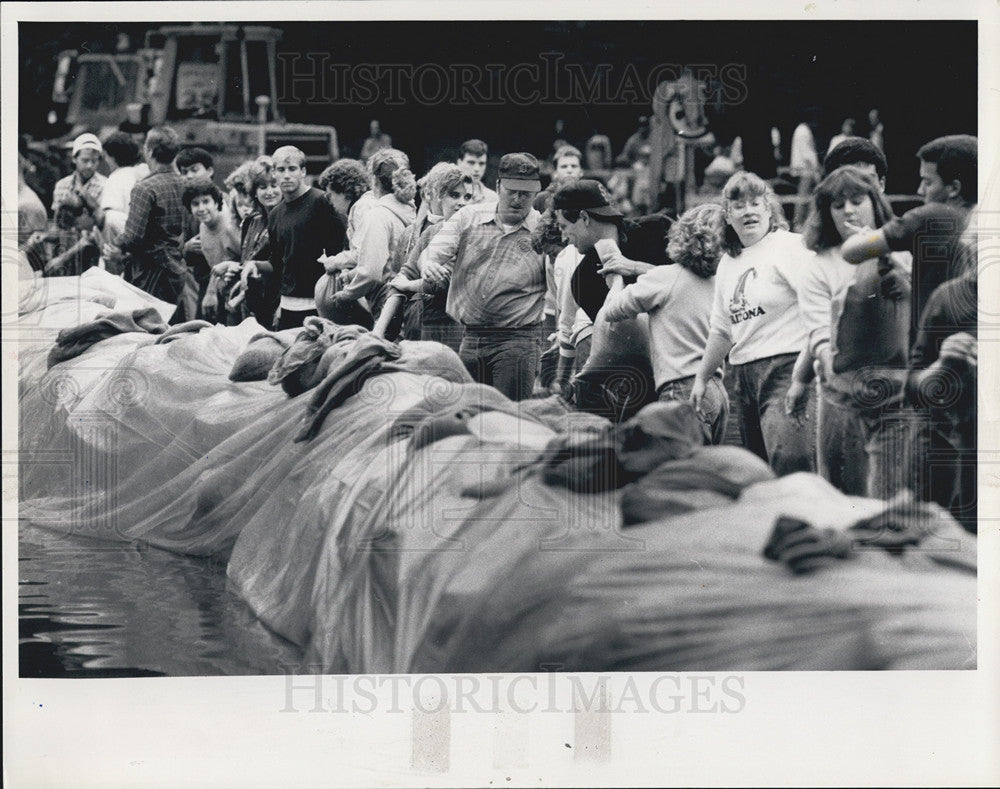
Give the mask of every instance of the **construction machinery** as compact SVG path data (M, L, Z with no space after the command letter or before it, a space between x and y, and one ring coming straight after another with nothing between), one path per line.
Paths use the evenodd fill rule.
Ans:
M204 147L214 155L216 171L225 175L242 161L293 144L305 153L308 173L315 174L339 156L336 130L330 126L286 122L279 98L276 49L283 32L268 26L196 23L164 26L147 32L143 47L133 50L125 35L119 37L118 52L105 54L64 51L59 56L53 94L54 107L49 120L71 127L66 139L81 131L92 131L103 137L115 129L137 129L166 124L177 130L183 145Z

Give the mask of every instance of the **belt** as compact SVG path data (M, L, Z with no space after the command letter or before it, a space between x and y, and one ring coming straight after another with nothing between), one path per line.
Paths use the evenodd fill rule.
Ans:
M541 322L518 327L492 326L473 324L462 324L467 331L476 332L492 333L507 332L518 332L532 330L540 330L542 325Z

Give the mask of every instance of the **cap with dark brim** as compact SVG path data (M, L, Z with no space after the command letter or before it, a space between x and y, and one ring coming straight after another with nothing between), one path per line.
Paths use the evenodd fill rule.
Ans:
M598 181L591 179L581 179L559 189L553 197L553 208L560 210L586 211L591 214L602 216L619 217L623 214L612 206L604 188Z

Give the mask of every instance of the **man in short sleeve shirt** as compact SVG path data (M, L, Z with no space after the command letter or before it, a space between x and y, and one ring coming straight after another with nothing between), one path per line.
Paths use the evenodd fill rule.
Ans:
M538 365L546 282L542 255L533 248L531 235L541 217L531 204L541 188L539 162L528 153L511 153L501 159L497 184L498 201L463 207L441 229L419 259L423 277L432 282L450 280L446 312L466 327L459 354L475 380L495 387L515 401L530 398Z

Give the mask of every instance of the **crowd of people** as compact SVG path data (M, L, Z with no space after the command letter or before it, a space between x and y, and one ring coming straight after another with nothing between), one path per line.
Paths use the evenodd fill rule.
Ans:
M723 184L721 198L672 217L666 212L625 218L605 183L588 176L580 150L564 145L553 156L551 182L543 188L544 166L529 152L503 154L495 183L484 183L489 148L479 139L463 143L456 161L437 162L418 180L406 155L374 126L366 160L338 159L312 182L303 152L290 145L243 163L217 187L212 156L201 148L182 148L170 127L151 128L141 146L121 131L103 141L84 133L72 145L73 172L56 184L49 222L30 200L22 200L24 258L41 275L77 274L97 264L176 307L173 322L201 319L233 326L251 317L269 330L295 329L312 316L383 331L387 339L434 340L454 349L476 381L495 387L513 400L558 395L577 407L621 420L656 399L689 401L702 421L705 443L739 442L781 474L814 470L846 493L888 499L905 490L949 508L965 529L976 531L976 137L953 135L932 140L918 150L921 206L896 218L884 194L887 161L870 139L845 135L828 150L802 233L792 232L770 182L740 169ZM97 171L103 158L111 171L107 178Z

